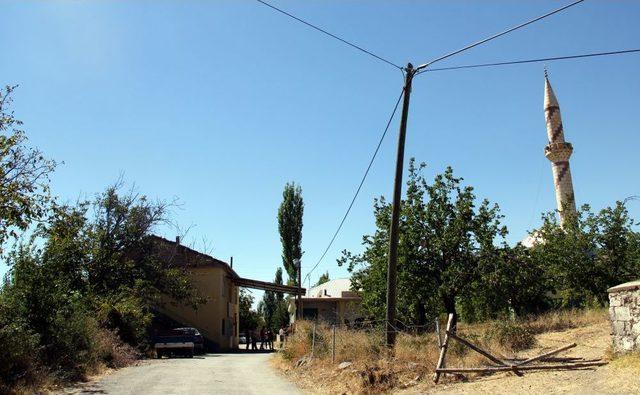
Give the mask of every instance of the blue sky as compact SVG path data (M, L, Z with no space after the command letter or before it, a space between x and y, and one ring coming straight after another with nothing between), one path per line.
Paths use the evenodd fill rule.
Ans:
M33 143L51 157L64 162L52 177L52 189L61 199L70 201L99 192L121 175L147 196L169 200L178 196L183 206L174 212L174 220L189 231L186 241L201 249L204 238L215 256L224 260L234 256L234 267L241 276L270 281L281 258L276 216L285 182L301 183L306 206L303 235L303 273L319 259L352 196L403 84L400 72L252 1L2 1L0 14L1 84L19 84L13 107ZM543 63L497 68L423 74L414 81L405 157L427 162L430 177L450 165L475 188L478 196L500 203L513 243L539 224L539 213L556 208L550 166L542 154L546 139L543 109ZM561 105L567 140L574 144L572 167L577 201L598 209L631 195L639 195L640 54L548 63L550 78ZM430 1L309 1L272 1L277 5L400 64L421 63L550 10L568 2L530 1ZM640 2L589 0L566 11L439 64L443 66L634 48L640 47ZM334 263L342 248L358 252L362 235L373 231L372 201L375 196L391 194L398 124L395 120L352 212L332 249L311 277L313 282L327 269L333 279L349 275ZM640 202L629 203L633 217L640 218ZM172 239L176 232L167 228L159 232Z

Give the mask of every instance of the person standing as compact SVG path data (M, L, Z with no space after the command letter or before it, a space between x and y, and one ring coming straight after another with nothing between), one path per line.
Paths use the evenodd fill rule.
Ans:
M282 349L284 345L285 335L285 331L284 327L280 327L278 335L279 335L279 348Z
M270 329L268 331L269 344L270 350L274 350L274 344L275 336L274 332Z
M265 343L266 339L266 330L264 326L263 326L260 331L260 342L261 340L260 350L264 350Z
M252 350L257 350L257 336L256 329L255 329L251 331L251 338L252 346Z

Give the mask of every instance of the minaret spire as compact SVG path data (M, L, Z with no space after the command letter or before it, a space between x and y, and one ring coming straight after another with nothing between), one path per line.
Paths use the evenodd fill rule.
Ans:
M574 193L570 168L569 159L573 151L571 143L566 142L565 139L559 104L554 92L549 81L547 70L545 68L545 84L544 109L548 139L549 143L545 148L545 155L552 163L552 169L556 195L557 207L560 214L561 226L564 226L566 220L569 213L575 213L576 209Z

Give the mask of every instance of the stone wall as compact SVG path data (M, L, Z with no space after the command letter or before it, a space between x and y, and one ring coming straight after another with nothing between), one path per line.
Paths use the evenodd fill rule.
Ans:
M628 352L634 350L640 350L640 281L634 281L613 287L608 290L610 303L609 312L612 327L613 343L614 351L618 353Z

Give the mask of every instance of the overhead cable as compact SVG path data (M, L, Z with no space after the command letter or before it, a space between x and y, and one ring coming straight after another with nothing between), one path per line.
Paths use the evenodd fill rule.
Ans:
M296 16L273 5L265 1L261 0L255 0L260 3L272 9L289 17L314 29L347 45L373 57L385 63L395 67L403 71L403 68L389 60L382 57L364 48L346 40L336 35L331 33L324 29L319 27Z
M584 1L585 0L578 0L533 19L486 38L466 46L462 48L439 57L417 67L416 72L424 69L430 65L465 51L490 41L507 34L524 27L528 25L565 10Z
M392 112L370 160L368 165L351 201L338 227L334 233L329 243L313 268L309 271L305 277L305 279L309 277L311 273L315 270L322 261L331 247L342 227L353 206L366 179L378 153L399 105L401 99L404 93L404 87L396 102Z
M640 52L640 49L631 49L626 50L603 52L573 55L561 56L542 58L538 58L522 60L507 61L488 63L455 66L436 68L430 68L422 70L420 73L427 72L447 71L454 70L500 66L531 63L553 61L562 60L583 58L604 56L634 53Z

